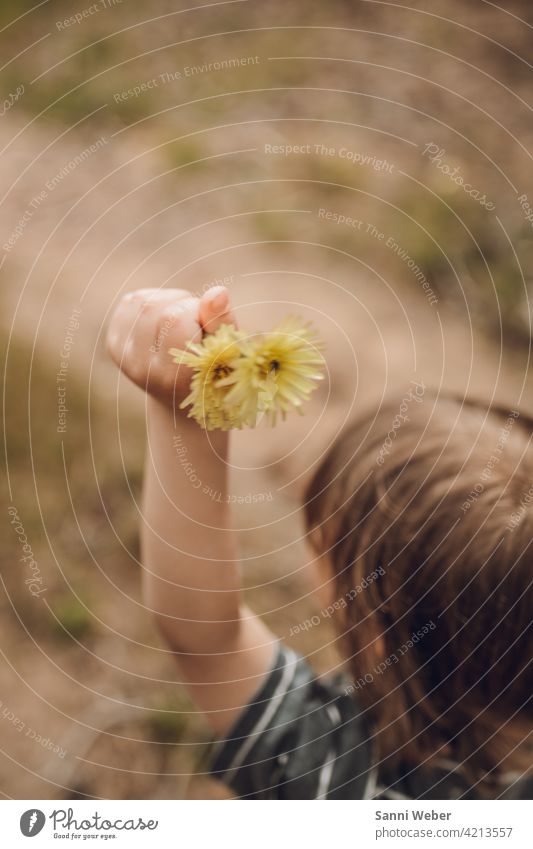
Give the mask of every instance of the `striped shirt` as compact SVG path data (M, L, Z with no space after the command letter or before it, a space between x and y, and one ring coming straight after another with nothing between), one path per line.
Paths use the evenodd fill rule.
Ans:
M239 717L228 737L216 745L211 766L212 774L226 783L242 799L433 799L476 798L464 782L457 764L447 763L435 770L410 769L385 781L373 763L373 746L362 712L353 696L347 695L342 682L319 681L302 658L281 644L275 662L266 680L252 701ZM502 796L530 798L531 794L522 795L525 783L514 783L514 792L502 791Z

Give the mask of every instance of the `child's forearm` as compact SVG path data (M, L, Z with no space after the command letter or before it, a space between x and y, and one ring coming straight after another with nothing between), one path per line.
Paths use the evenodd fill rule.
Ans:
M257 617L241 606L239 573L234 535L230 528L229 507L224 498L227 488L226 454L228 445L227 434L218 431L207 433L181 412L174 421L173 407L186 397L190 388L190 370L178 369L167 352L171 348L185 349L190 341L200 341L203 333L211 333L222 323L234 323L226 289L214 287L199 299L184 290L142 290L126 295L117 306L108 330L107 345L111 357L124 374L148 394L148 445L141 538L145 605L154 613L170 647L178 659L183 682L217 734L225 734L270 669L275 649L273 635Z
M224 499L227 487L226 457L228 442L227 433L202 431L195 423L180 416L175 426L172 410L153 399L148 399L148 438L141 537L145 604L153 611L170 646L177 653L221 653L237 639L241 619L239 570L237 566L235 540L229 521L229 508Z

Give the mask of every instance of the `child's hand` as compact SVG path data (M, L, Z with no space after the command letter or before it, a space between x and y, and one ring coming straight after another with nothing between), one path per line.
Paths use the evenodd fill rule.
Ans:
M229 294L223 286L210 288L200 299L184 289L142 289L125 295L113 314L107 334L107 346L109 354L118 367L137 385L148 393L169 404L177 407L187 394L191 375L190 368L176 366L167 350L173 347L184 349L189 341L200 341L203 332L214 332L221 323L235 323L229 307Z

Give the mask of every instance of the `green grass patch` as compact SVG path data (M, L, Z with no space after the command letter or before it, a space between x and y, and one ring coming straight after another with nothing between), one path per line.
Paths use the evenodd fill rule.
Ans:
M72 595L61 598L51 605L52 610L55 617L53 621L54 630L57 636L63 640L69 641L70 639L81 640L94 632L94 619L90 612L90 606L82 603L79 599Z
M152 740L161 743L178 743L184 737L190 718L191 703L185 698L181 699L173 698L164 700L154 706L146 721L147 730Z

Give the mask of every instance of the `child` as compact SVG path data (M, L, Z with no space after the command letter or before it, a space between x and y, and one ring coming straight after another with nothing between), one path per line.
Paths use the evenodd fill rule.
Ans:
M141 534L144 596L178 662L182 680L220 739L211 770L244 798L347 798L432 799L489 797L530 798L532 708L531 649L533 503L533 422L517 412L446 398L430 397L420 382L411 392L407 410L392 404L343 431L317 470L305 498L305 513L321 602L330 606L349 678L318 681L303 658L279 644L261 620L242 605L237 554L227 503L204 497L202 490L227 491L228 433L204 431L178 407L188 391L190 372L175 365L167 352L232 321L227 290L219 286L197 298L182 290L144 290L125 296L112 319L108 337L109 352L121 370L147 393L148 449ZM186 451L200 488L177 471L176 446Z

